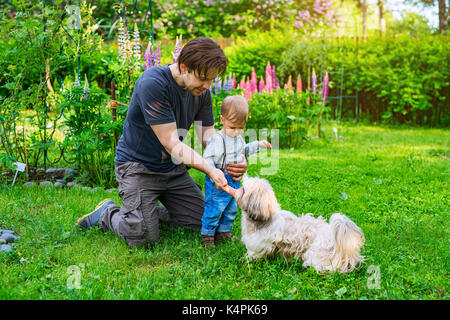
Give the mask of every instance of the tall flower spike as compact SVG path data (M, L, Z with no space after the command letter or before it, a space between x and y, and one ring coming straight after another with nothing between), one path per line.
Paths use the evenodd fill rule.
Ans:
M88 99L89 98L90 90L88 81L87 76L85 73L85 82L83 92L83 97L84 99Z
M265 90L270 93L272 93L272 71L271 66L269 61L266 67L266 85Z
M248 101L252 99L252 93L251 88L250 79L247 79L247 80L245 84L245 89L246 87L245 94L246 98Z
M257 93L258 89L257 88L257 76L255 71L253 67L252 70L251 77L250 88L251 93Z
M153 58L154 66L161 66L161 58L160 47L157 47L155 51L154 52Z
M317 89L317 77L314 69L313 68L312 77L312 92L315 93L316 93Z
M289 75L288 81L287 82L284 87L284 89L286 89L290 91L292 91L292 75Z
M272 87L273 91L277 91L277 83L276 72L276 68L274 64L272 67Z
M214 93L217 94L220 92L221 86L219 77L216 77L214 80Z
M140 58L141 54L140 49L140 34L136 23L135 22L134 28L132 46L132 51L134 59L134 65L136 70L139 70L140 68Z
M300 92L301 94L302 90L302 82L300 74L299 74L297 78L296 87L296 92Z
M259 87L258 90L259 88L259 93L262 93L265 88L265 85L263 77L261 76L259 83Z
M144 71L152 66L152 61L153 49L152 51L151 41L149 41L148 45L143 57L143 63Z
M233 74L232 78L232 82L233 84L232 89L236 89L237 85L237 81L235 75Z
M73 87L79 87L81 86L79 80L78 74L79 73L75 72L75 80L73 84Z
M173 59L173 63L177 62L178 57L181 52L183 47L182 44L182 35L179 36L181 37L176 37L176 42L174 52L172 52Z
M323 103L325 106L328 95L329 85L329 77L327 71L326 73L323 80L323 88L322 97Z

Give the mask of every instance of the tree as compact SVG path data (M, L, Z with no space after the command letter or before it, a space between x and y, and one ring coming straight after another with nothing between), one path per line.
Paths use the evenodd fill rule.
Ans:
M446 33L448 28L448 13L446 7L446 0L437 0L438 4L439 12L439 33ZM426 6L435 6L436 4L436 0L404 0L405 3L415 4L416 5L420 3Z

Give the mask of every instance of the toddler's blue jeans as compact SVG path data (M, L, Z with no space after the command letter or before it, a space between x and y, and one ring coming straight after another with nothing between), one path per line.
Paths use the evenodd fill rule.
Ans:
M207 236L214 236L216 232L230 232L237 213L237 204L234 198L223 190L217 190L215 184L207 174L205 177L205 209L202 218L202 225L201 234ZM240 181L233 181L231 175L225 174L225 179L226 177L229 186L238 189L240 186Z

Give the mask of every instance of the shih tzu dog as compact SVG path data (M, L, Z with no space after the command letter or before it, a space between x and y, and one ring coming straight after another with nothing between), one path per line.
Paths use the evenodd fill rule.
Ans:
M281 210L271 186L267 180L260 178L253 178L244 176L241 188L235 190L229 187L227 191L234 197L242 211L241 227L242 231L242 241L245 245L249 259L262 258L272 254L279 254L287 258L302 258L304 267L311 266L319 272L335 272L346 273L354 270L364 258L359 254L364 242L364 236L362 230L346 216L338 213L332 215L328 224L323 217L314 218L310 212L299 217L288 211Z

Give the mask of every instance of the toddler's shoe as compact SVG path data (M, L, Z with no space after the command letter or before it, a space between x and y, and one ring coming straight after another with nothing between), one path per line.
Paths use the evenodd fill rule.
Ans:
M216 232L215 239L217 241L226 241L231 239L234 240L239 240L239 238L231 234L231 232Z
M84 215L77 220L75 227L79 227L84 230L98 225L99 220L102 213L108 206L113 205L115 204L112 199L104 199L95 207L94 211L85 215Z
M214 236L210 236L202 235L202 238L201 242L202 244L206 249L215 248L215 240Z

